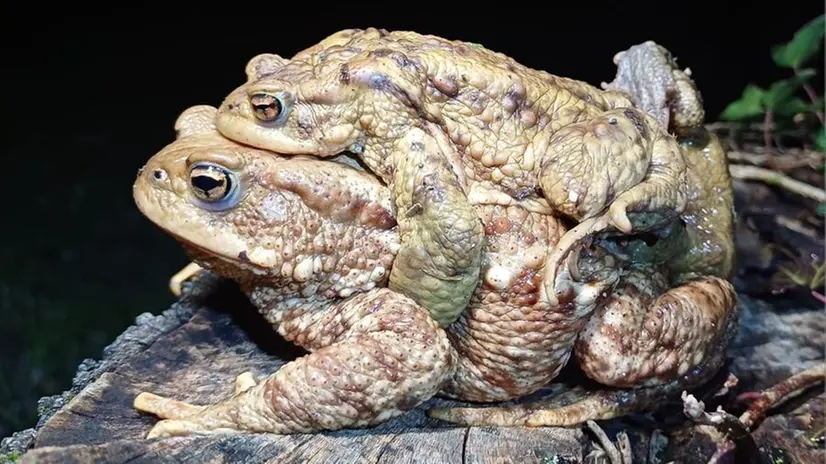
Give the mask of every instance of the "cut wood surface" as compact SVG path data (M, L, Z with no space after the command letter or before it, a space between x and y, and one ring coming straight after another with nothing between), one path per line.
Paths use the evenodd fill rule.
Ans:
M461 404L437 398L398 418L374 428L298 435L250 434L219 435L144 440L157 418L136 412L131 403L138 392L147 391L194 403L213 403L231 394L235 377L246 370L263 377L303 353L276 335L232 284L207 275L186 285L183 299L160 315L145 314L106 349L101 361L85 361L79 369L72 388L63 394L40 401L41 418L34 430L22 431L2 443L0 454L22 449L24 463L108 462L182 462L363 463L385 462L458 463L557 463L608 462L607 454L599 451L595 436L585 428L496 428L458 427L426 418L427 408ZM741 322L739 334L729 349L729 362L720 379L733 373L740 381L717 399L731 398L737 394L764 389L825 359L826 317L820 304L801 303L800 298L768 301L740 293ZM714 452L714 445L683 414L679 397L657 413L598 423L614 442L619 430L629 435L634 463L657 462L706 463ZM826 455L822 442L826 396L821 385L774 410L752 432L757 446L770 450L776 448L791 462L824 462ZM746 286L749 275L741 273L735 282L739 289ZM719 385L709 387L708 399L719 389ZM540 394L522 401L535 401Z

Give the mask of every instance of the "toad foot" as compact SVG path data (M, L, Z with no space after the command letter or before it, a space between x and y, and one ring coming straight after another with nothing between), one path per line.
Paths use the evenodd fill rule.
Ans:
M172 294L176 297L180 297L182 293L182 287L183 283L195 278L203 269L197 264L195 262L191 262L171 277L169 281L169 288Z

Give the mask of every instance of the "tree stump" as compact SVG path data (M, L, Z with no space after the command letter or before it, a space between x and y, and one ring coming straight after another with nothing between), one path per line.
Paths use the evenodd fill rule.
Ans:
M58 396L42 399L39 405L41 416L37 426L6 439L0 447L0 456L19 451L23 463L108 462L326 462L357 463L390 462L453 463L556 463L609 462L588 428L497 428L459 427L426 418L425 409L460 404L439 398L375 428L297 435L247 434L200 436L146 440L144 436L158 419L135 411L131 404L138 391L148 391L195 403L212 403L231 394L235 377L246 370L265 377L302 352L276 335L233 284L205 273L200 279L186 285L182 299L160 315L144 314L105 350L102 361L85 360L79 368L71 389ZM801 303L800 299L769 302L741 293L739 300L741 315L740 333L729 349L728 367L718 377L736 376L740 382L725 395L716 396L722 401L738 393L763 389L824 360L826 337L826 316L817 302ZM599 423L613 441L617 431L628 433L634 463L655 462L706 463L716 447L684 416L679 398L659 412ZM822 441L826 397L821 388L812 394L804 395L776 410L752 432L756 445L787 457L787 462L823 462L826 457ZM736 283L741 290L751 278L742 272ZM712 385L706 398L713 398L718 386ZM520 401L534 401L547 392ZM741 250L746 259L753 251Z

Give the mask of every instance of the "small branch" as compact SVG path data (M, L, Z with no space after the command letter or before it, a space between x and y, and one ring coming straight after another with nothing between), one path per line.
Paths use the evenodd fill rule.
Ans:
M746 130L763 132L765 128L764 123L760 122L749 123L717 121L717 122L710 123L705 125L706 129L712 132L737 130L742 128ZM770 130L775 130L776 128L773 124Z
M798 373L759 393L758 399L740 416L739 421L750 429L754 423L763 417L770 408L776 404L793 396L793 393L798 393L818 382L823 381L826 374L826 363L820 363L810 368Z
M821 235L816 231L803 225L800 221L783 215L775 215L775 223L790 230L812 239L816 241L820 239Z
M615 445L611 441L601 427L594 421L590 420L586 423L588 427L596 437L603 450L607 455L611 464L624 464L622 455Z
M719 461L723 454L735 453L739 455L734 457L734 462L754 462L758 454L758 448L748 429L734 416L719 407L716 412L706 413L704 403L693 396L684 391L682 395L684 406L683 411L685 415L697 424L710 426L717 430L724 438L720 441L715 440L717 449L713 458Z
M796 194L821 202L826 202L826 191L789 177L781 173L764 168L755 166L739 165L734 164L729 166L732 177L742 180L758 180L768 184L777 186Z
M824 162L825 157L823 153L799 150L792 150L787 153L770 155L766 154L746 152L733 150L728 152L727 156L730 161L768 167L773 169L788 170L806 166L813 168L820 167Z
M805 91L813 104L817 102L817 97L816 93L812 87L806 82L802 80L802 86ZM822 124L826 124L823 111L819 110L815 110L814 112ZM799 78L799 69L795 67L793 70L795 75Z
M773 125L774 113L774 109L768 108L765 114L763 134L764 138L764 145L766 153L772 153L772 133L771 129Z

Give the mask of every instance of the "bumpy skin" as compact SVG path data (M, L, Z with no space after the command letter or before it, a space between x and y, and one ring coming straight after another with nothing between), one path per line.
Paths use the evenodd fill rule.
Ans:
M606 419L662 401L664 396L704 382L722 365L726 345L736 334L737 320L736 294L730 283L734 267L734 228L733 189L725 153L718 139L704 128L704 113L701 96L691 80L689 70L681 71L668 51L653 42L646 42L616 55L615 62L619 67L616 80L604 87L623 92L677 135L686 165L687 205L680 218L655 231L656 243L649 246L645 240L633 238L598 242L632 264L608 302L595 312L577 341L574 354L584 372L598 382L615 387L656 386L628 391L619 390L595 392L586 400L570 405L543 410L533 405L509 408L434 410L432 416L467 425L574 425L583 418ZM551 266L577 243L587 242L606 225L602 217L580 224L566 234L549 260ZM664 273L651 272L652 267Z
M525 67L512 59L477 45L404 31L343 30L287 60L271 54L254 57L247 68L248 81L225 98L215 123L224 135L239 142L284 153L327 156L347 150L359 154L368 167L388 182L399 179L394 173L408 153L408 133L422 131L437 142L445 135L451 143L438 158L440 171L453 170L456 177L445 175L437 180L448 192L459 185L472 204L521 204L540 212L559 211L578 221L605 217L587 230L591 233L611 228L627 233L656 229L683 212L686 204L685 165L675 139L651 116L641 110L622 92L604 91L587 84ZM551 304L558 302L554 291L557 263L548 266L543 285L543 295ZM468 215L468 204L457 194L450 207ZM473 257L479 240L473 240L474 247L463 245L462 251ZM571 249L560 250L551 261L560 262ZM479 238L463 229L460 238ZM415 268L403 271L418 280ZM456 241L440 230L446 242ZM402 173L407 180L413 173Z
M403 413L434 395L455 370L455 354L445 334L423 308L402 294L383 288L400 243L388 192L369 175L334 163L313 159L287 159L249 149L222 139L210 124L216 108L194 107L183 113L177 124L179 139L147 162L134 186L135 201L144 215L184 243L197 263L237 282L281 335L312 353L287 364L259 384L248 375L240 376L235 397L209 407L188 405L144 393L135 398L136 407L166 418L151 430L149 437L233 431L288 433L373 425ZM238 188L223 196L227 171ZM193 184L206 189L210 198L192 188Z
M481 281L466 312L443 332L413 300L381 287L398 248L400 232L389 214L390 192L374 178L339 164L302 157L285 158L231 143L202 123L214 108L195 107L183 113L178 123L179 139L148 161L134 186L136 202L146 216L186 245L197 262L239 282L280 334L313 352L258 383L245 374L238 378L236 396L212 406L194 406L142 392L135 407L166 419L154 427L149 436L254 431L285 433L372 425L397 415L436 393L469 401L501 401L533 393L553 379L573 355L588 375L610 386L631 388L605 390L563 408L533 408L530 416L518 408L432 410L431 415L448 421L508 425L575 425L589 419L608 418L657 405L662 396L703 381L720 366L722 349L732 334L732 288L724 281L710 277L670 291L664 276L646 263L620 263L602 247L587 246L566 260L555 282L561 303L553 306L540 298L547 251L567 232L559 219L518 206L478 205L488 245L482 256ZM207 186L188 175L189 165L206 161L232 170L242 182L242 194L203 203L192 186ZM425 187L419 200L424 216L441 205L439 196ZM371 386L368 378L382 380Z

